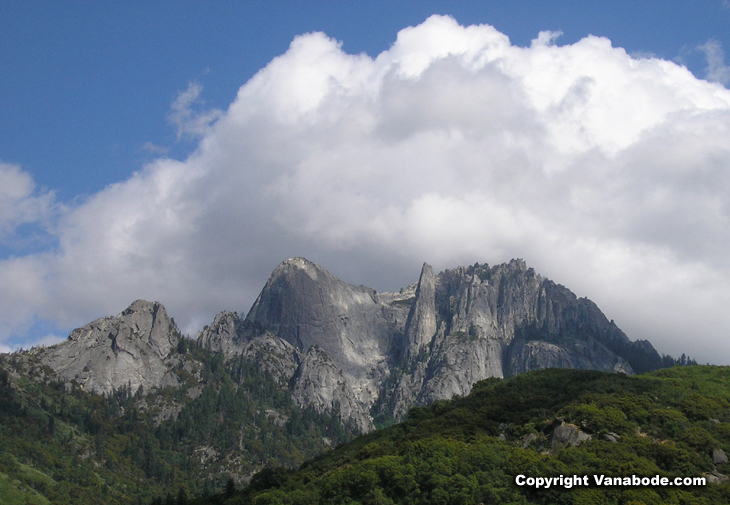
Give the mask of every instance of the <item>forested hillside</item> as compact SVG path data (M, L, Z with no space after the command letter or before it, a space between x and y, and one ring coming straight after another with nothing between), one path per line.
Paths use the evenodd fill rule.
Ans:
M144 504L153 495L197 496L222 490L232 476L238 481L268 464L294 466L352 437L352 432L343 427L339 419L295 406L290 392L241 358L224 363L223 355L214 355L183 338L176 351L182 358L175 372L185 385L147 393L123 388L105 396L84 392L73 383L67 385L47 378L53 375L28 354L9 355L0 365L0 501L3 505L28 504ZM182 364L194 361L200 368L196 375L187 372Z
M667 369L635 377L591 371L556 369L530 372L507 380L489 379L478 383L468 397L412 409L406 422L363 436L301 466L298 471L270 467L254 476L248 488L192 501L202 504L522 504L638 505L730 503L730 487L726 454L730 451L730 367L689 366ZM538 488L515 485L515 476L522 474L528 477L549 477L577 475L690 477L703 475L709 484L702 486L585 486ZM160 496L150 503L166 503Z

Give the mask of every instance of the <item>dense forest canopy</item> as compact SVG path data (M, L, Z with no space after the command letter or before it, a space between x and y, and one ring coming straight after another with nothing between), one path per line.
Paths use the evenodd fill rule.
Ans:
M699 504L730 503L730 486L722 472L728 473L725 451L730 451L730 368L694 366L673 368L635 377L597 372L559 369L530 372L507 380L491 379L476 384L470 396L412 409L406 422L368 434L310 461L294 472L284 468L268 468L255 475L246 490L195 500L197 504L482 504ZM708 483L701 486L596 486L592 475L616 476L704 477ZM542 489L514 484L517 474L529 477L589 476L591 485ZM591 436L581 443L560 442L555 434L562 428Z

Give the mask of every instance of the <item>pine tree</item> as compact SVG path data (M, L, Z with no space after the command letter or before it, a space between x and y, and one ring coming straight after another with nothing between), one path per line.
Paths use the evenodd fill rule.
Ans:
M235 482L232 477L229 477L225 487L225 493L227 497L228 497L232 496L235 492L236 488Z

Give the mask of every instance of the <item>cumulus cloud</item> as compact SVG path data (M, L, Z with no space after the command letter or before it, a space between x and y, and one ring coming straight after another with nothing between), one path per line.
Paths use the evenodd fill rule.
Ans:
M633 338L649 338L663 353L689 354L703 361L730 364L726 341L730 323L730 264L725 251L730 244L730 92L719 84L697 79L684 67L655 57L633 57L604 38L589 36L571 45L558 46L558 33L541 32L529 47L512 46L507 36L488 25L462 27L450 17L433 16L419 26L402 29L392 47L376 57L343 53L340 43L321 33L302 35L243 86L225 113L187 113L200 99L200 86L192 85L177 98L170 117L179 134L200 137L198 149L186 160L156 159L128 180L112 185L64 214L57 225L58 248L0 262L0 317L7 335L35 316L67 327L118 311L138 297L161 300L185 331L194 333L222 309L246 311L271 271L283 258L305 255L350 282L391 291L415 281L423 260L440 269L476 262L498 263L521 256L540 273L593 300Z

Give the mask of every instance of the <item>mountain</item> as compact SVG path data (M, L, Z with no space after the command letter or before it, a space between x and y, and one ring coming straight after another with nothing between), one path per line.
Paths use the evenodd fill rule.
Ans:
M648 341L633 342L588 299L578 298L566 288L540 277L520 259L493 267L478 264L444 271L435 276L432 267L424 263L418 282L395 293L380 293L368 287L347 285L320 266L301 258L286 260L275 269L245 319L236 325L270 332L304 354L316 346L320 362L341 372L337 399L325 394L316 399L314 404L325 410L335 404L347 405L345 417L354 420L360 426L402 418L411 406L468 394L473 384L489 377L507 377L535 369L554 367L589 369L632 374L662 367L662 359ZM218 331L208 329L200 337L205 342L222 340ZM246 331L238 331L238 339L245 340Z
M632 341L587 298L578 298L568 289L538 275L520 259L492 267L478 264L435 273L430 265L424 263L418 282L395 293L380 293L368 287L348 285L306 258L293 258L277 266L244 319L234 312L223 311L197 336L200 346L229 360L243 356L291 392L294 402L301 407L311 406L320 413L335 413L355 431L363 432L402 419L411 407L470 393L473 384L490 377L502 378L540 368L574 368L631 374L659 368L665 363L648 341ZM128 385L132 390L180 386L178 367L195 374L196 366L172 352L183 337L160 303L138 300L118 316L102 318L73 331L66 342L32 352L64 382L76 381L82 389L104 394Z
M141 387L148 390L178 385L178 381L172 369L177 363L173 353L182 337L173 320L169 318L164 307L159 302L151 303L138 299L117 316L100 318L80 328L73 330L66 341L53 346L34 350L34 354L38 354L44 364L56 372L58 378L67 384L74 380L84 389L104 394L128 385L135 391Z
M609 377L622 377L675 363L674 359L659 356L649 342L633 342L588 299L579 299L566 288L541 277L519 260L491 267L478 264L436 273L425 263L417 282L394 293L381 293L366 287L346 284L312 262L296 257L277 266L246 316L224 310L193 339L183 337L161 303L138 300L116 316L103 317L73 331L66 341L54 346L0 355L0 503L135 503L172 491L197 496L222 488L226 481L239 486L263 467L281 465L291 468L360 434L429 412L454 396L466 396L477 385L548 367L582 368L615 373ZM564 428L566 440L580 435Z

